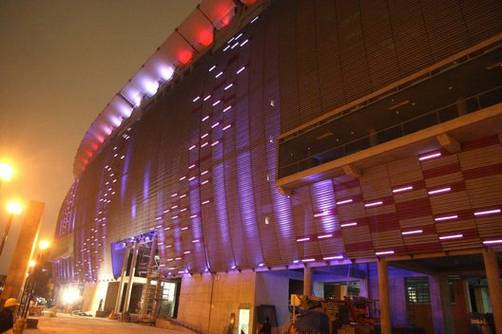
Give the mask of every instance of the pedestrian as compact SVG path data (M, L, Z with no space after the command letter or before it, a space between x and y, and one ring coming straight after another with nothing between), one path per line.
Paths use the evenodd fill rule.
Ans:
M13 329L14 323L15 321L14 314L19 304L15 298L8 298L5 302L3 306L3 308L0 312L0 332L1 334L6 333L12 329Z
M267 317L265 321L262 326L260 331L259 334L271 334L271 330L272 330L269 318Z

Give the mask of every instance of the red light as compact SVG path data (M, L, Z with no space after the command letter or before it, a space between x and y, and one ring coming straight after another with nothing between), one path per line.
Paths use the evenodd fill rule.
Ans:
M199 32L198 35L197 39L200 44L206 47L210 45L213 41L213 31L211 30L203 30Z
M188 50L184 50L179 52L178 53L177 57L181 64L185 65L185 64L189 63L192 58L192 52Z

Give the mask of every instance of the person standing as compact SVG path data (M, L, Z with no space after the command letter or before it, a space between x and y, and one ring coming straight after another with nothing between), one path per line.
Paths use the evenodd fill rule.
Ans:
M10 298L5 301L3 308L0 312L0 332L1 334L6 333L12 329L13 329L15 321L14 315L16 310L19 305L19 304L15 298Z

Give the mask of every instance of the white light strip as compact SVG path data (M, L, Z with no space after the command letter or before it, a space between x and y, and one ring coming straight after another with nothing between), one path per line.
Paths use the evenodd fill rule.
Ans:
M209 181L210 180L205 180L201 182L201 185L204 185L208 183Z
M189 151L190 151L196 148L198 146L195 145L193 145L189 147Z
M218 104L222 101L218 100L216 101L211 105L214 107L218 105Z
M192 219L197 218L197 214L194 214L189 217Z
M295 240L298 242L302 242L311 240L310 239L310 237L305 237L303 238L299 238Z
M316 238L320 239L324 239L333 237L333 234L323 234L325 235L320 235Z
M390 255L394 254L394 251L392 250L388 251L383 251L375 252L375 255L379 256L380 255Z
M210 171L207 170L205 170L199 174L202 176L208 173Z
M213 124L212 123L211 128L213 128L217 127L217 126L221 123L217 122Z
M420 230L415 230L407 231L400 233L403 235L408 235L419 234L423 233L423 230L419 229Z
M237 74L239 74L244 71L246 67L244 66L243 66L237 70L236 73Z
M224 87L224 89L225 91L229 89L233 86L233 83L230 83L230 84Z
M431 195L441 193L447 192L451 191L451 187L444 187L446 188L442 188L434 190L429 191L428 194Z
M248 43L250 41L247 39L243 41L240 45L242 47Z
M300 261L305 262L314 262L315 260L315 258L305 258L307 259L303 259Z
M497 244L502 243L502 239L497 239L499 240L487 240L483 241L483 244L488 245L493 244Z
M206 101L210 99L211 97L211 95L206 95L208 96L204 97L203 101Z
M223 52L227 51L231 46L232 45L227 45L223 50Z
M451 215L449 216L445 216L434 218L435 221L444 221L448 220L457 219L458 217L458 215Z
M201 138L202 139L206 138L206 137L210 134L206 133L202 135Z
M376 202L372 202L364 204L365 207L371 207L378 206L383 204L383 201L374 201Z
M203 148L207 146L208 146L208 144L210 143L206 142L204 143L199 147Z
M429 154L419 157L419 161L423 161L439 157L443 154L441 152L437 152L435 153Z
M485 215L496 214L501 213L501 209L492 209L494 210L489 210L474 212L474 215L477 216L481 216Z
M257 16L251 20L250 23L253 23L259 19L259 16Z
M186 227L182 227L181 230L182 231L188 230L188 227L184 226Z
M336 202L336 205L340 205L350 203L354 202L353 201L352 199L346 199L348 200L344 200Z
M210 200L205 200L207 201L203 201L202 204L203 205L210 203Z
M328 215L329 213L329 211L325 210L327 211L323 211L319 213L316 213L313 215L315 219L316 218L323 217Z
M232 106L227 106L227 107L223 109L223 111L224 113L232 108Z
M200 98L200 96L196 96L192 101L193 103L197 102Z
M413 188L413 186L407 186L398 188L392 190L393 193L397 193L406 191L414 189Z
M224 131L230 128L231 126L231 124L229 124L222 129Z
M239 42L234 43L231 47L231 49L232 49L236 48L239 44Z
M259 262L258 267L262 267L266 264L263 263L260 263Z
M346 223L339 225L342 227L347 227L356 226L359 224L356 222L352 222L350 223Z
M239 33L234 39L235 40L240 39L238 38L242 37L243 33Z
M192 169L196 167L196 165L194 164L191 165L187 168Z
M192 240L192 243L198 243L201 241L199 239L196 239Z
M333 256L323 257L323 260L337 260L345 258L342 256L344 255L336 255L338 256Z
M215 78L219 78L223 73L223 71L220 71L219 73L215 75Z
M213 147L217 145L218 143L219 145L219 141L216 141L212 143L211 146Z
M183 254L187 255L191 253L191 251L187 250L186 252L185 250Z
M454 234L456 235L440 236L439 239L441 240L445 240L461 238L463 237L463 234Z
M204 122L210 118L210 117L211 116L207 115L200 120L203 122Z
M216 65L213 65L208 71L210 72L214 70L216 67Z

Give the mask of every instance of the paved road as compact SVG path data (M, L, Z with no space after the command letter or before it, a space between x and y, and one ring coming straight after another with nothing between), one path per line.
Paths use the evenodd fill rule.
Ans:
M143 333L146 331L153 334L177 334L174 331L147 326L129 323L125 323L113 320L104 319L66 316L58 316L59 317L51 318L43 317L39 319L38 329L34 330L25 330L25 334L124 334Z

